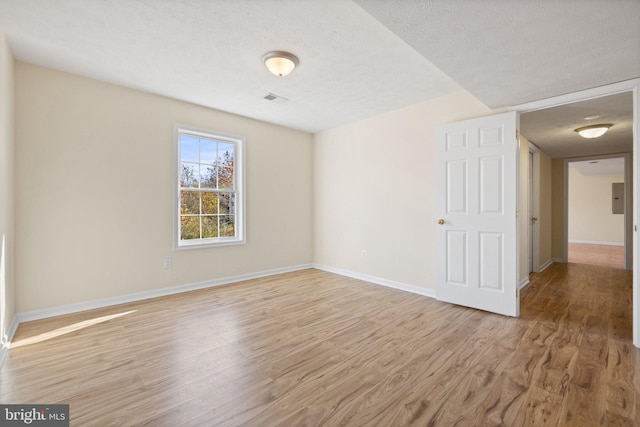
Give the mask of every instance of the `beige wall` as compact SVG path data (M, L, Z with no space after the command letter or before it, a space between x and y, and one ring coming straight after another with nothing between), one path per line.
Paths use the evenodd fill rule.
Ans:
M310 263L312 259L311 200L312 178L312 135L305 133L125 88L17 62L16 67L16 148L17 311L23 312L287 267ZM243 245L173 251L173 199L174 122L246 137L247 244ZM173 268L164 270L162 260L167 257L173 257Z
M0 299L4 307L0 314L2 327L0 331L0 348L5 342L5 337L15 313L14 250L14 124L14 61L3 32L0 29L0 240L0 293Z
M564 258L564 238L563 234L564 224L564 159L552 159L552 256L554 260L567 262Z
M611 198L612 194L612 182L624 182L624 174L613 175L583 176L577 169L568 167L569 187L568 236L569 242L602 243L624 245L624 214L612 214Z
M465 91L455 93L406 108L318 133L314 137L314 262L326 266L428 289L435 288L435 233L436 127L441 124L491 114L490 110ZM361 250L367 250L367 258L361 259Z
M539 259L540 267L552 260L552 197L553 193L552 178L552 159L543 152L539 152L538 156L539 162L539 203L538 220L537 224L539 232Z

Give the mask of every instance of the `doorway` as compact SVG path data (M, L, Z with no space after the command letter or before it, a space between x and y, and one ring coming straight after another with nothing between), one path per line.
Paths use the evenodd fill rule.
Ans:
M605 157L567 162L567 233L568 237L567 248L567 262L574 263L604 266L614 268L626 268L625 253L628 248L625 228L626 206L628 202L625 189L630 180L626 177L625 156L620 157Z
M553 189L552 193L553 205L552 222L553 227L552 246L552 262L567 262L568 239L566 191L567 158L597 156L607 153L626 153L626 174L628 178L625 188L628 202L625 215L627 251L625 258L627 268L633 269L633 342L636 347L640 347L640 277L637 273L638 256L635 250L638 246L636 229L638 220L638 209L636 195L640 179L636 166L640 160L638 148L640 144L640 135L632 130L640 125L640 80L636 79L580 92L515 106L510 110L521 112L521 133L530 137L536 143L543 146L526 129L527 117L531 114L543 114L548 113L547 130L555 134L557 143L561 136L576 135L566 123L558 123L559 115L555 114L557 109L565 106L574 107L586 102L602 100L607 101L613 97L626 96L628 100L627 117L623 126L614 125L616 132L626 128L629 136L625 139L628 145L621 148L615 140L610 144L593 144L588 141L574 154L564 152L549 153L549 160L552 164ZM540 252L545 245L541 237ZM585 113L584 120L593 114ZM542 190L539 198L544 199ZM576 130L581 124L575 123ZM544 147L539 147L546 151Z
M533 239L539 238L539 247L532 252L542 254L538 263L569 262L569 243L608 246L624 246L623 268L631 269L633 264L632 250L633 204L631 196L633 137L633 123L634 119L633 92L627 91L615 94L602 96L523 113L521 117L521 132L540 153L540 162L553 163L545 173L551 176L551 185L532 195L541 204L551 203L553 212L549 215L541 211L536 216L536 208L530 220L540 216L540 220L533 228ZM594 206L594 195L587 182L583 184L584 201L580 207L572 211L573 226L569 232L569 173L577 180L584 175L570 165L579 166L581 171L589 170L589 175L595 175L592 171L615 165L618 170L600 173L624 175L616 178L617 184L623 184L622 213L605 215L606 210L611 208L611 183L600 185L598 205ZM597 138L585 139L574 130L588 124L601 123L612 124L608 132ZM608 238L605 231L614 227L613 223L621 225L622 229L617 229L616 238ZM587 224L592 215L587 215L594 209L600 209L603 215ZM541 173L540 179L544 180L544 174L534 165L534 173ZM607 248L614 252L619 252L621 248ZM534 262L532 271L536 271L538 265ZM600 178L588 177L598 182ZM586 249L598 249L591 247L582 247Z

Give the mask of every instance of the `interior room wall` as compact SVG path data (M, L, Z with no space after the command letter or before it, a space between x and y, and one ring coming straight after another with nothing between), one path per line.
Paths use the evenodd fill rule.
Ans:
M312 262L312 147L310 134L150 94L23 63L16 61L16 229L18 237L16 255L18 312L24 312L254 273L308 264ZM173 213L174 127L175 123L246 137L247 244L173 251ZM163 269L163 259L171 257L172 269Z
M608 175L584 176L576 169L569 167L568 172L569 181L568 204L569 242L620 245L624 245L624 214L612 214L612 183L619 182L624 182L624 174Z
M443 249L435 247L436 142L436 129L438 125L490 114L490 110L467 92L461 91L440 98L319 133L314 136L314 262L323 266L431 290L435 288L435 251Z
M14 242L15 238L14 227L14 93L14 60L4 34L0 28L0 240L0 298L3 306L1 315L0 348L5 344L6 337L15 313L15 307Z
M537 224L539 228L539 257L540 267L550 264L552 260L552 214L553 216L552 205L553 190L552 181L552 159L543 152L539 152L539 177L540 183L538 220Z
M563 232L564 226L564 159L552 159L551 170L552 168L552 177L551 181L552 191L552 199L551 203L552 207L552 256L555 261L562 262L566 262L564 255L564 236Z

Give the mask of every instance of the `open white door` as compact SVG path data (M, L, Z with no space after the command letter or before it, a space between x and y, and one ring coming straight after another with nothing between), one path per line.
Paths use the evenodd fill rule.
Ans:
M516 111L502 114L444 125L438 128L437 141L438 198L437 203L438 226L437 235L437 273L436 296L439 300L510 316L519 316L517 208L518 204L519 152L517 133L518 116Z

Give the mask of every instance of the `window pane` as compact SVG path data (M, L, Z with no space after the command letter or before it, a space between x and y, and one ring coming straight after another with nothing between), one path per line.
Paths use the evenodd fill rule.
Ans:
M219 213L222 214L231 214L231 215L235 214L235 194L226 193L222 193L218 195L220 201L219 208Z
M233 174L233 168L227 167L220 167L218 170L218 189L234 189Z
M202 216L202 238L218 238L218 216Z
M231 215L235 216L236 213L235 208L236 205L235 200L236 195L234 194L228 194L228 199L229 197L228 204L228 213Z
M180 214L200 214L199 192L195 191L180 191Z
M235 144L223 142L218 142L218 161L222 163L227 162L232 162L234 158Z
M220 237L231 237L235 236L235 226L234 222L235 218L234 216L221 216L219 220L220 222Z
M218 214L219 210L218 205L219 201L218 200L218 194L210 192L202 192L202 213L206 215Z
M200 235L199 216L191 217L181 216L180 220L181 220L181 233L180 240L200 239Z
M213 164L215 163L216 156L217 150L217 142L213 140L200 138L200 163Z
M212 165L206 165L202 164L204 165L200 165L200 172L201 188L216 188L216 167Z
M180 167L180 187L187 187L198 188L198 165L194 164L182 163Z
M217 164L219 165L218 174L218 189L228 189L233 188L234 184L233 180L233 176L235 161L235 145L231 143L226 143L220 142L218 145L218 160Z
M196 163L199 161L198 152L198 138L190 135L180 134L180 161L192 162Z

